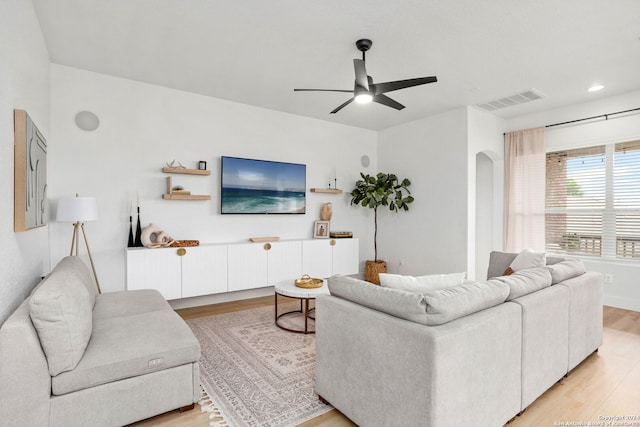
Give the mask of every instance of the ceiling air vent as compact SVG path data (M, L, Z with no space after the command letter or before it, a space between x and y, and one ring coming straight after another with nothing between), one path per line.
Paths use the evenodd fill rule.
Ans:
M492 111L536 100L545 97L542 93L534 89L533 89L516 94L501 98L484 103L476 104L476 106L486 111Z

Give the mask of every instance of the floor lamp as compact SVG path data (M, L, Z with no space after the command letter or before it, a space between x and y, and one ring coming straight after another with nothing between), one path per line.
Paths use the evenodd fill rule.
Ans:
M57 210L56 221L61 222L72 222L74 227L71 245L70 256L78 256L80 232L81 229L84 240L99 294L101 291L92 257L89 246L83 222L94 221L98 220L97 199L93 197L79 197L76 193L76 197L65 197L60 199Z

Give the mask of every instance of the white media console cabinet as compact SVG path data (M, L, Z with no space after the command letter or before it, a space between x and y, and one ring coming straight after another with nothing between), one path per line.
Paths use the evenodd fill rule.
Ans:
M156 288L168 300L271 286L280 281L298 278L305 274L320 278L327 278L334 274L355 274L359 272L359 239L325 239L287 240L265 243L240 243L208 244L192 247L177 248L173 247L152 249L144 248L126 248L126 260L127 290Z

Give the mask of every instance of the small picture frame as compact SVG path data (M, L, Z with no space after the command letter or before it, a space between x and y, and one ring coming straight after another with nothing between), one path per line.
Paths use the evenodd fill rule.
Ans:
M320 220L314 222L314 233L313 237L316 238L329 238L330 226L330 221L320 221Z

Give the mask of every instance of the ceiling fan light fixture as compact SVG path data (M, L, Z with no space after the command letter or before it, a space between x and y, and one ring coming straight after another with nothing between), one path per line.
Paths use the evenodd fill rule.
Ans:
M337 92L345 92L352 93L353 96L330 112L330 114L335 114L354 101L360 104L364 104L374 102L394 109L399 111L405 108L405 106L385 95L385 93L430 83L434 83L438 81L436 76L414 78L410 79L392 81L374 84L373 79L367 73L365 62L365 52L371 48L372 44L371 40L367 39L361 39L356 42L356 46L362 53L362 59L353 58L353 62L355 75L354 87L353 91L349 90L335 89L294 89L294 91Z
M371 94L367 93L362 93L355 96L355 100L357 103L364 104L372 102L373 98Z
M364 104L372 102L373 98L373 97L369 91L365 88L361 87L356 87L354 91L354 98L355 102L362 104Z

